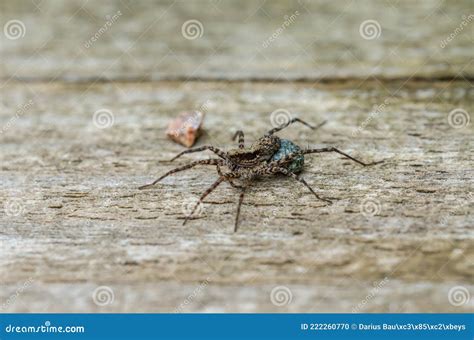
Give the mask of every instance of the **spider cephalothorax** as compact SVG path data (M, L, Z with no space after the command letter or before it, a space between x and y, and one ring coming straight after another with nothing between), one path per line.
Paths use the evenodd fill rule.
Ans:
M253 167L264 162L268 162L272 157L280 148L280 138L273 135L269 135L261 138L255 142L248 148L243 147L236 149L232 149L227 152L227 165L231 168L238 167L242 167L246 168ZM243 139L243 132L238 131L234 138L241 133Z
M323 126L324 122L315 127L295 117L286 123L269 131L249 147L245 148L243 131L239 130L235 134L233 139L238 138L239 147L225 152L213 146L208 145L183 151L174 157L171 161L185 154L208 150L214 152L219 158L195 161L167 172L152 183L138 188L143 189L154 185L161 180L171 174L191 168L197 165L215 165L218 173L219 177L202 195L189 215L184 219L184 225L198 206L220 183L227 181L231 186L240 190L234 229L236 232L242 203L245 191L255 178L281 174L291 177L305 185L317 198L330 204L330 200L322 198L309 186L305 180L297 175L303 168L305 154L331 152L336 152L364 166L374 165L381 162L365 163L358 160L333 147L314 149L302 149L291 141L277 137L275 133L295 122L299 122L313 129ZM226 167L229 171L224 173L221 167ZM234 183L239 180L239 184Z

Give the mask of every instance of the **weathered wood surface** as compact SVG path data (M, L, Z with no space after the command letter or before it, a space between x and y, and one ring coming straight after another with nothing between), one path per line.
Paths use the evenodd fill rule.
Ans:
M472 1L267 1L79 1L19 1L0 1L0 208L0 312L161 312L184 311L215 312L473 312L473 148L473 113ZM153 190L140 191L136 188L175 166L166 160L183 149L163 137L167 122L181 110L206 110L205 133L198 145L210 143L227 149L236 145L229 140L235 129L244 128L249 143L273 126L269 114L275 110L316 123L326 119L330 122L315 134L301 126L293 126L280 134L305 145L334 145L364 160L386 159L384 164L366 169L333 154L310 156L303 176L323 196L335 201L330 208L315 200L300 184L284 178L259 181L245 198L239 233L231 233L238 194L226 184L214 192L187 226L181 225L188 207L217 177L213 168L198 168L169 177ZM187 20L198 20L202 27L196 39L185 39L181 29ZM372 40L361 36L360 25L372 19L381 27ZM97 110L113 117L113 125L99 130L92 117ZM5 27L10 20L20 20L19 39L8 39ZM177 161L176 165L211 156L194 154ZM94 290L106 285L105 293L94 300ZM280 307L278 297L292 296ZM291 84L279 81L293 79L305 80ZM111 291L115 299L102 302Z
M320 78L325 79L366 77L370 75L389 78L408 77L434 77L473 76L472 41L474 22L471 0L445 1L432 0L362 1L343 0L339 1L243 1L221 0L199 1L89 1L85 0L63 1L44 1L16 0L0 2L0 20L3 25L10 20L20 20L24 25L22 39L10 40L0 33L0 77L7 78L84 80L98 78L121 79L205 78L272 79ZM194 39L186 39L182 33L183 24L189 20L198 20L197 31L190 30L187 36ZM360 33L361 24L367 21L376 23L365 30L365 40Z
M188 82L69 84L54 82L23 83L11 81L3 85L1 95L0 201L4 209L0 217L0 266L2 311L71 312L111 311L128 312L202 311L207 312L340 312L363 311L406 312L473 312L472 299L457 307L448 301L448 292L459 285L473 294L473 124L454 128L447 118L452 109L464 109L472 118L474 93L471 82L382 82L374 80L323 84L312 83ZM208 154L192 154L171 165L167 160L183 148L164 138L167 121L179 111L200 108L206 110L205 133L198 145L211 143L227 149L235 145L229 140L235 129L244 128L249 143L271 127L270 112L285 108L291 115L316 123L328 119L328 124L315 133L297 125L281 133L303 145L334 145L367 161L385 159L386 163L367 169L332 154L310 156L303 176L323 196L335 201L330 208L319 202L299 184L283 177L258 182L245 199L239 233L231 233L238 194L229 185L222 185L206 201L197 218L182 226L185 208L217 178L213 168L197 168L168 178L151 190L140 191L136 189L174 166L195 159L208 158ZM106 306L95 305L91 295L98 286L107 286L114 292L114 301ZM113 113L114 125L100 130L93 123L93 113L103 108ZM271 290L280 285L290 289L292 300L280 307L270 301ZM370 201L376 205L376 215L360 213Z

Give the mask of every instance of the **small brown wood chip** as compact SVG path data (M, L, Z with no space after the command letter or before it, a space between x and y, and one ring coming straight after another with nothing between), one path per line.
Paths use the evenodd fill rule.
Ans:
M204 116L203 112L197 111L181 112L176 118L169 123L166 133L168 137L174 141L187 147L191 147L196 141L200 134L200 130L203 122Z

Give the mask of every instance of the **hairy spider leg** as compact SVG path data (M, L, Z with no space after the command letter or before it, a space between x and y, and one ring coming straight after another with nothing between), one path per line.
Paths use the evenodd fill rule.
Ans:
M240 189L245 188L242 186L237 185L230 179L232 178L236 178L236 176L231 177L231 173L228 173L224 174L221 169L219 164L215 167L217 167L217 171L219 175L225 177L227 181L232 187Z
M192 210L188 216L187 215L183 223L184 226L188 220L192 215L199 205L200 204L201 204L205 197L209 195L212 191L216 189L220 183L222 183L225 179L226 178L221 176L202 194L198 201L194 206Z
M221 165L223 164L223 160L219 159L210 159L206 160L201 160L195 161L189 164L174 169L169 171L160 177L150 184L144 185L138 188L140 190L153 186L164 178L172 174L189 169L197 165Z
M314 194L316 198L327 203L332 204L332 201L329 200L324 198L320 197L303 178L291 172L284 168L277 168L277 170L285 175L295 179L296 180L300 182L304 185Z
M328 147L324 148L316 149L311 149L303 150L302 153L305 154L317 153L334 152L338 153L349 159L358 163L364 166L369 166L382 163L383 161L384 160L370 163L365 163L357 159L356 159L349 155L333 147Z
M241 190L237 207L236 217L234 227L234 232L236 232L238 227L238 223L242 204L245 192L247 188L247 186L240 186L235 184L231 179L232 178L236 178L238 177L234 174L228 173L229 174L224 174L221 169L219 165L217 165L217 171L220 176L225 178L229 184L233 187Z
M298 118L294 118L278 127L272 129L268 131L266 135L271 135L277 132L282 130L292 124L296 122L298 122L314 130L315 130L326 124L326 121L324 121L316 126L314 126Z
M239 218L241 209L241 206L243 201L246 188L247 187L241 187L241 191L237 207L236 217L234 227L234 233L237 231Z
M239 131L236 131L232 139L234 142L238 136L239 149L244 149L245 145L245 139L244 132L241 130L237 130Z
M178 158L185 154L204 151L206 150L209 150L213 152L223 159L227 159L227 157L226 153L219 149L213 146L209 145L206 145L201 147L185 150L181 152L171 159L170 161L173 161Z
M281 166L288 162L290 162L297 156L301 155L298 151L297 153L293 153L286 155L282 158L276 161L271 162L255 170L256 175L271 175L281 173L287 176L291 177L305 185L315 196L317 198L322 201L332 204L330 200L320 197L309 185L305 180L294 173Z

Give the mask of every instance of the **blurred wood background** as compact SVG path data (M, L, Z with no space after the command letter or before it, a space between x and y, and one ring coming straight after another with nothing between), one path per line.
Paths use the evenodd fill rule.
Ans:
M473 149L474 67L472 57L474 21L471 1L226 1L94 1L10 0L0 2L0 165L0 311L6 312L473 312L473 299ZM171 176L151 190L140 191L136 188L179 164L210 157L207 153L189 155L172 164L167 160L184 149L165 138L167 122L182 110L205 110L205 134L196 145L213 144L226 150L236 146L229 138L236 129L245 129L248 144L272 127L272 112L317 123L325 119L329 123L315 133L296 124L280 134L304 146L336 146L365 161L386 159L386 163L365 169L334 154L310 155L302 176L323 196L335 201L329 208L317 200L299 183L280 177L259 181L245 197L238 234L232 232L238 193L226 183L208 197L195 218L182 227L186 210L217 177L214 168L197 168Z

